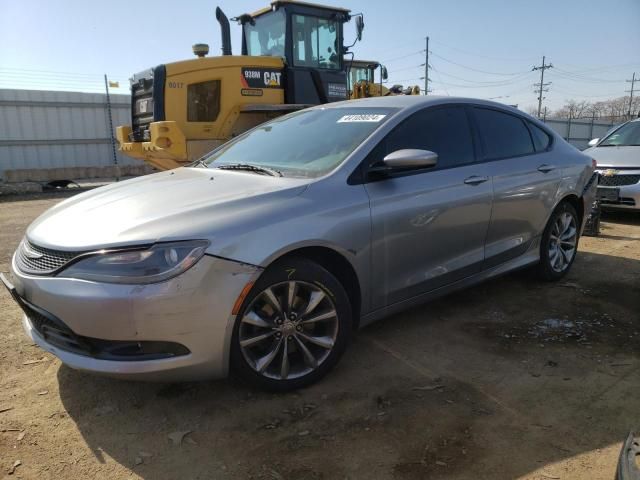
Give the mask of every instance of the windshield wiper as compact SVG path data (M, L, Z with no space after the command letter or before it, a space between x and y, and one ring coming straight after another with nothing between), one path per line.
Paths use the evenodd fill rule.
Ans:
M199 159L194 161L187 166L191 167L198 167L209 168L209 164L202 158Z
M281 177L284 175L278 170L271 168L241 163L236 163L234 164L224 164L217 166L218 169L235 170L242 170L249 171L257 173L264 174L271 176L276 176Z

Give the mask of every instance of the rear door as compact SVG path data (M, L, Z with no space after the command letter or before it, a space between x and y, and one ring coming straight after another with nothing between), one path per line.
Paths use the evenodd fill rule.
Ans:
M396 173L383 177L367 176L365 186L370 199L372 221L372 290L373 308L380 308L438 288L480 271L484 257L484 244L490 217L492 193L490 176L486 165L475 163L476 156L467 113L463 106L445 106L426 109L414 114L399 125L372 151L366 162L365 168L379 162L388 154L397 150L413 148L431 150L439 155L437 166L427 169Z
M475 122L483 150L483 160L490 166L494 191L492 213L485 248L485 261L484 268L489 268L521 255L531 247L541 233L553 207L557 190L561 179L561 168L554 162L550 147L551 138L541 129L522 117L502 110L482 107L473 107Z

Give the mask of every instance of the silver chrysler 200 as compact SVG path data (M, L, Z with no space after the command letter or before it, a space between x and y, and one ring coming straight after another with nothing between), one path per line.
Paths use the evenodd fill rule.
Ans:
M178 380L224 376L231 370L255 386L283 391L315 382L337 363L355 329L399 310L517 268L533 266L544 280L555 280L566 274L575 259L579 237L597 186L593 161L539 122L517 110L494 102L450 97L395 96L337 103L304 110L270 121L226 143L190 167L145 176L80 194L54 206L31 224L13 258L11 277L2 279L24 311L24 329L35 342L73 368L128 378Z

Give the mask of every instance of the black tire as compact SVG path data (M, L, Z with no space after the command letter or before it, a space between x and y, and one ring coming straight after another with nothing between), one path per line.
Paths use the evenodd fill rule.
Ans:
M539 278L544 281L556 281L564 277L569 271L576 257L579 240L580 226L580 220L574 207L569 202L563 202L556 207L549 220L542 235L540 247L540 261L536 266L536 273ZM550 256L550 250L552 242L552 230L561 217L567 214L571 216L575 225L576 230L575 239L575 248L572 256L564 268L560 271L553 268Z
M252 386L271 391L288 391L304 387L316 382L329 372L338 362L350 339L352 331L352 310L347 293L341 283L328 271L313 261L299 257L292 257L278 261L267 268L254 285L244 301L237 316L232 337L231 352L231 371ZM286 327L276 325L280 317L275 309L272 317L261 314L272 305L264 301L263 292L271 288L283 311L289 310L283 289L292 282L299 286L297 292L307 288L324 293L323 302L320 306L330 310L332 304L336 314L337 320L331 320L331 334L335 336L334 342L327 356L323 358L313 370L307 373L298 372L294 378L283 377L274 378L269 371L277 367L277 362L283 362L283 349L294 364L297 360L301 370L310 368L300 345L301 341L295 332L277 331L281 341L285 341L285 336L290 342L284 342L283 347L272 347L277 340L271 338L263 341L268 344L242 348L240 343L242 338L247 339L246 329L263 328L258 333ZM269 323L269 327L258 327L242 322L246 315L255 312L260 304L260 315ZM257 371L258 361L266 358L265 352L272 352L278 350L270 360L268 370L262 373ZM314 344L306 343L308 353L312 350L322 355L326 355L321 348ZM264 349L262 358L250 359L253 348ZM328 328L321 321L303 327L316 329ZM304 300L302 293L292 304L304 305ZM284 312L285 322L291 326L289 314ZM304 318L302 311L297 322L302 323ZM306 301L307 309L311 301L311 295ZM310 333L306 330L300 330L300 335ZM251 331L253 338L257 338L256 334Z

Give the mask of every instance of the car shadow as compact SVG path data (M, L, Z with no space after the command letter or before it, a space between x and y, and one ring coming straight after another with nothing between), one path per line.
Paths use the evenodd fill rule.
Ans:
M620 211L608 210L603 210L601 214L601 221L612 223L630 225L640 225L640 212Z
M321 382L302 391L280 394L256 391L234 380L170 385L126 382L85 374L62 366L58 371L59 390L64 407L100 463L114 460L146 479L211 478L319 479L324 478L477 478L510 479L541 471L544 478L558 478L578 455L583 463L606 447L615 449L631 429L640 427L637 410L640 334L637 313L640 309L639 260L581 252L570 274L558 283L541 283L522 273L510 274L391 317L361 330L336 369ZM598 475L602 478L614 478L614 462L593 461L611 470Z

